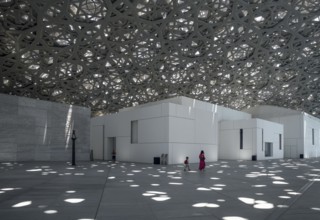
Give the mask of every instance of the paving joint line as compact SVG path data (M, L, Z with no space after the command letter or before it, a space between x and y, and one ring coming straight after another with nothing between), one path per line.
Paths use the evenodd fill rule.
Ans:
M296 197L289 201L281 204L281 205L285 205L289 206L283 209L280 209L276 210L269 215L266 219L267 220L269 220L278 219L288 211L291 206L295 204L297 200L299 200L310 187L314 184L316 178L317 179L318 179L320 175L320 173L318 173L316 177L315 175L312 180L311 180L301 187L298 191L299 194Z
M107 182L108 182L109 174L110 176L111 167L108 167L108 172L106 176L105 183L104 181L103 189L100 196L99 203L96 210L94 218L96 220L97 218L98 213L100 208L103 197Z

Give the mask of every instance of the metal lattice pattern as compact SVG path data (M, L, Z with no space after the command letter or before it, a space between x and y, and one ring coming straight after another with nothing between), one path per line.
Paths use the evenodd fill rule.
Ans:
M320 117L320 72L320 5L318 0L135 0L53 0L0 0L0 63L1 69L0 92L91 107L95 114L116 111L120 108L180 95L211 102L236 109L240 109L259 104L271 104L304 111Z

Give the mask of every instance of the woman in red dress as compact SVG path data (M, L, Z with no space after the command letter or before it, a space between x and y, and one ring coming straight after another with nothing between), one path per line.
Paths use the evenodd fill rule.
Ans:
M199 158L200 162L199 163L199 169L200 171L204 171L205 167L205 157L203 149L200 153Z

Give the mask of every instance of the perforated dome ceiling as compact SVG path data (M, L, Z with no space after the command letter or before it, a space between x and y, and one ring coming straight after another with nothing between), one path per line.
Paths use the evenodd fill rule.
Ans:
M85 0L51 0L0 0L0 65L1 71L0 92L10 94L91 107L94 114L114 112L121 108L180 95L210 102L236 109L241 109L260 104L270 104L304 111L320 117L320 72L320 7L319 0L138 0Z

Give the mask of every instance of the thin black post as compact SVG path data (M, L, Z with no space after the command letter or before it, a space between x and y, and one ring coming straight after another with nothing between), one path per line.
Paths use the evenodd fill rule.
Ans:
M75 130L73 130L72 137L72 166L73 166L77 165L75 163L75 140L77 139L75 134Z

